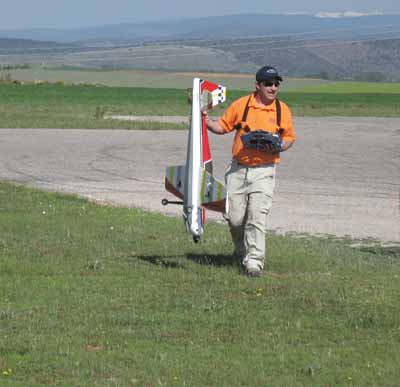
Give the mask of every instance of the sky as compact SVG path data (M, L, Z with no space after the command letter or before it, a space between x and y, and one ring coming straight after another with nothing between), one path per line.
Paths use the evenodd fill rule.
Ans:
M316 13L320 11L331 12L346 11L369 12L378 11L388 14L400 14L400 1L396 0L291 0L254 0L250 2L242 0L201 0L197 1L183 0L47 0L0 0L0 29L58 28L76 28L101 25L158 20L227 15L246 13L278 14L296 12Z

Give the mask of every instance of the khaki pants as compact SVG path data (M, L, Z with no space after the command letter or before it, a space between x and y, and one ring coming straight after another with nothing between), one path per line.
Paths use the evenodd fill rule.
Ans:
M273 193L275 185L275 164L265 164L255 167L248 167L238 164L234 159L230 167L225 176L227 192L227 206L225 215L225 219L228 220L232 237L235 247L235 255L240 258L244 266L248 269L252 268L263 269L265 257L265 240L267 220L267 216L271 208L272 204Z

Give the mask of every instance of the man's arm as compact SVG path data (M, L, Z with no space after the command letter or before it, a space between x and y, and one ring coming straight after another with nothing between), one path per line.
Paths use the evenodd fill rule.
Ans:
M286 104L281 101L281 105L283 109L283 113L284 113L282 117L284 121L281 126L282 126L282 134L281 132L282 143L281 147L282 151L285 151L289 149L294 143L296 139L294 127L293 125L292 114L290 110Z
M208 130L216 134L220 134L221 135L225 133L224 129L222 127L218 121L219 120L213 120L208 117L206 113L202 113L206 116L206 123Z

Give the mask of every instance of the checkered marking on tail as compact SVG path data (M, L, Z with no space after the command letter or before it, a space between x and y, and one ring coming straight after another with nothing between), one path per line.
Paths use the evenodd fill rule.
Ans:
M221 103L225 102L226 98L226 87L222 86L223 85L218 85L218 88L213 91L212 92L212 105L215 106Z

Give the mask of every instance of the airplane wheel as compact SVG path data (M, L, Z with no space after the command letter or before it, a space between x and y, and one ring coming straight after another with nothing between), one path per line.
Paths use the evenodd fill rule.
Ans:
M163 206L169 205L168 204L168 200L164 198L163 200L162 198L162 202L161 202Z
M193 239L194 243L198 243L200 241L200 237L198 236L193 236Z

